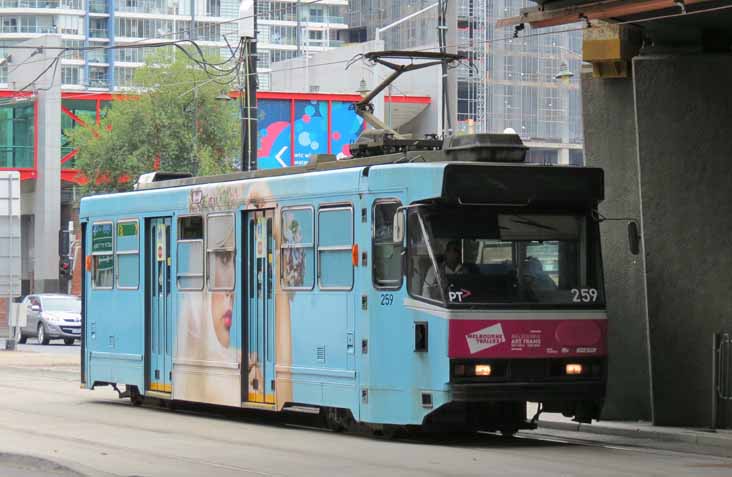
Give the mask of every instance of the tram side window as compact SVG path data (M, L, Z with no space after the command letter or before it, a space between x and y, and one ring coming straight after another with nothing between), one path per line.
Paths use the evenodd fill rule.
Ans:
M120 289L138 289L139 285L139 225L137 220L122 220L117 222L116 252L118 272L117 273L117 287Z
M203 289L204 277L203 269L204 257L203 251L204 249L204 237L203 216L185 216L178 219L177 264L177 286L180 291L199 291Z
M378 288L384 288L397 289L401 287L403 274L401 264L402 244L393 242L393 235L394 215L401 204L394 200L384 200L375 202L373 210L373 258L372 269L374 285Z
M350 290L353 285L353 261L352 257L353 237L353 213L351 207L335 207L320 210L318 224L318 265L319 285L321 289L344 290Z
M281 210L281 222L282 237L281 244L281 280L283 289L298 290L311 290L314 285L315 268L314 263L314 226L313 209L309 207L296 207Z
M93 267L93 278L92 283L94 289L112 289L114 280L114 225L112 221L106 222L94 223L92 226L92 245Z
M207 217L207 236L208 244L207 248L208 262L208 289L214 291L229 291L234 289L235 281L235 253L234 220L233 214L212 214Z

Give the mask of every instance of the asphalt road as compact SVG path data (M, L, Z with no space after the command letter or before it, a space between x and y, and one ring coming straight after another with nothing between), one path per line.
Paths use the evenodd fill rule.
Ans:
M55 340L44 346L36 342L35 338L28 338L27 343L25 344L17 344L17 349L24 352L45 353L65 355L72 355L80 353L80 346L77 340L74 345L66 346L62 340Z
M91 391L80 389L73 356L52 356L26 351L20 353L0 352L0 475L23 476L50 475L183 476L370 475L427 476L437 475L500 476L581 476L729 476L732 472L732 459L698 454L684 448L654 448L641 442L605 441L596 436L586 439L573 434L521 433L518 438L506 439L492 435L425 437L391 441L361 435L337 434L308 426L308 420L284 422L271 414L233 412L217 409L188 407L174 411L158 406L134 407L106 387Z

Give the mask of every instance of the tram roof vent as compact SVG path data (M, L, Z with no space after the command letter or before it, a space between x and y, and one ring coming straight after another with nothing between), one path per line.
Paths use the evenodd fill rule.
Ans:
M140 175L134 187L135 190L138 190L140 185L151 183L177 179L181 179L193 177L190 173L180 172L165 172L157 171Z
M451 137L445 150L451 160L473 162L524 162L528 149L517 134L471 134Z

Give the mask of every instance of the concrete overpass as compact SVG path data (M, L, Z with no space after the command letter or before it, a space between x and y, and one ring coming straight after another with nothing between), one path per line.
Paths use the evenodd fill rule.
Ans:
M656 425L732 426L732 405L725 399L715 399L713 334L732 330L732 1L695 0L537 0L537 6L522 11L518 17L503 20L500 24L563 28L570 23L584 27L584 59L592 64L592 72L582 76L586 164L606 169L606 200L601 211L606 217L635 218L642 224L642 254L636 257L628 252L626 230L622 221L603 222L606 287L611 324L610 341L610 380L604 416L611 419L652 419ZM518 28L519 35L537 32ZM715 418L714 403L719 405Z

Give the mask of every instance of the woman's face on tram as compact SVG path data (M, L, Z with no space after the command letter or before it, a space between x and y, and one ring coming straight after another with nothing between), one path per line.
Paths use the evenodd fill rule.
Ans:
M210 309L213 322L213 326L217 339L222 346L228 348L230 343L230 329L232 325L233 291L220 291L218 292L212 292L211 297ZM234 256L234 252L216 253L214 271L214 283L221 284L233 284L235 272Z

